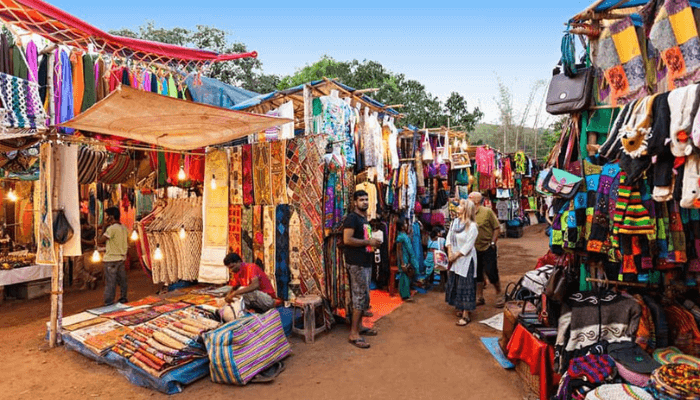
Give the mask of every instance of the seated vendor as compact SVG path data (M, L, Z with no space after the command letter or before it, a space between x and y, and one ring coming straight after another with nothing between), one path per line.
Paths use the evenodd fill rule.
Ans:
M258 265L251 263L243 263L241 257L235 253L230 253L224 258L224 263L230 272L230 277L229 284L233 289L225 298L226 302L230 303L237 297L242 297L246 308L253 308L255 311L263 313L274 307L276 294L269 279L262 269Z

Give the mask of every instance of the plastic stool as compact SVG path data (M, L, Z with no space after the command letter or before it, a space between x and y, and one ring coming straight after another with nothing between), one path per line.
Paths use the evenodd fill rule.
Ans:
M292 326L292 332L304 336L306 343L314 343L315 335L325 331L327 327L324 325L317 327L315 326L316 320L316 309L320 309L323 313L323 303L321 297L317 295L309 295L297 297L292 304L293 309ZM295 323L296 321L297 309L300 309L303 315L304 327L302 329L297 328Z

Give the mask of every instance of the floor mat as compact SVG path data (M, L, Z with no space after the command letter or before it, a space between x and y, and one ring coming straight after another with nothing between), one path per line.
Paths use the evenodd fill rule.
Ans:
M498 343L499 337L481 337L481 341L494 358L502 367L506 369L510 369L515 368L515 365L506 358L503 352Z
M370 299L371 311L374 315L371 317L363 317L363 324L364 326L372 328L377 321L383 317L391 313L403 303L399 295L392 296L388 292L379 290L374 290L370 292Z

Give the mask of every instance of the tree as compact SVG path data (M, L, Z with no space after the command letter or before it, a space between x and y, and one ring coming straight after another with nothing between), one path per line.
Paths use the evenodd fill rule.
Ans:
M444 105L439 98L427 92L425 86L416 80L407 79L404 74L397 74L387 70L380 62L367 60L338 61L325 54L320 60L297 70L293 75L284 77L280 80L279 89L285 89L326 77L336 79L344 84L357 89L372 88L378 88L376 92L371 93L371 97L378 101L388 105L397 104L405 105L399 111L406 116L401 119L403 123L421 127L425 124L427 128L446 126L449 117L453 126L462 125L464 130L471 130L484 115L478 108L471 112L468 111L466 101L463 96L458 93L453 93Z
M137 33L127 28L111 31L111 34L194 48L204 49L221 53L241 53L249 51L244 43L230 41L228 32L217 28L203 25L197 25L196 30L192 30L176 27L172 29L158 28L151 20L144 25L140 26ZM262 62L256 58L245 58L225 62L213 63L205 74L209 77L259 93L271 92L278 83L280 78L274 75L266 75L262 73Z

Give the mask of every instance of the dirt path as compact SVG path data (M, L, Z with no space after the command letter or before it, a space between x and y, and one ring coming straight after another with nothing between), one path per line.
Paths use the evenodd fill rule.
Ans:
M494 290L486 289L487 306L478 308L473 322L465 328L456 327L452 309L444 303L442 293L434 292L418 296L415 303L402 305L393 313L378 322L379 336L367 339L373 347L368 350L357 349L347 344L347 326L337 326L329 333L321 335L314 345L306 345L296 337L290 338L294 353L287 361L287 370L272 384L237 387L215 384L205 378L184 389L181 398L214 399L234 397L239 400L256 399L432 399L520 399L532 398L514 371L503 370L492 358L479 341L479 336L497 336L501 333L475 322L495 315L499 311L490 306L494 301ZM49 313L48 297L34 301L10 302L0 306L0 356L4 362L0 382L0 398L25 399L63 399L86 398L124 399L167 398L162 394L132 385L113 368L90 361L77 353L61 348L45 351L45 322ZM547 243L541 226L528 228L523 239L502 239L499 248L499 267L503 284L518 279L523 272L533 267L537 258L546 252ZM65 308L67 315L101 303L101 289L91 292L68 293ZM139 270L130 274L130 298L135 300L151 292L151 286Z

